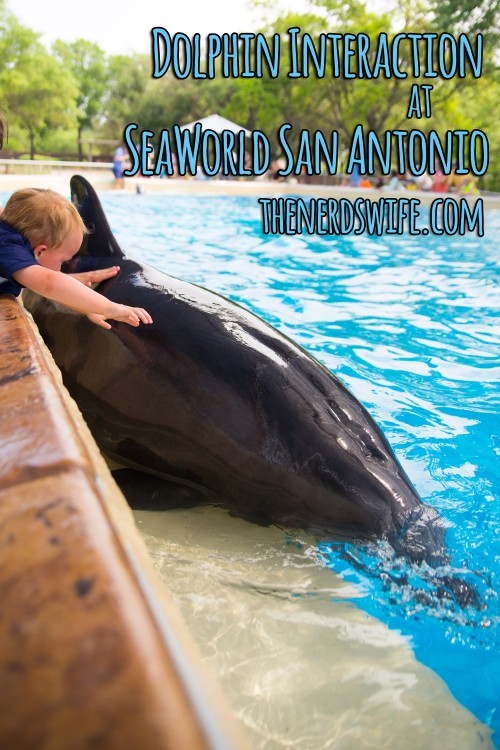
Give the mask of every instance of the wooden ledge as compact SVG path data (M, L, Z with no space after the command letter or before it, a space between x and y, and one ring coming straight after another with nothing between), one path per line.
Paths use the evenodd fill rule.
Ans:
M0 747L21 750L77 750L85 748L160 750L228 750L248 747L225 702L200 661L176 609L154 571L125 501L114 483L80 415L61 384L59 375L26 312L13 297L0 296L0 603Z

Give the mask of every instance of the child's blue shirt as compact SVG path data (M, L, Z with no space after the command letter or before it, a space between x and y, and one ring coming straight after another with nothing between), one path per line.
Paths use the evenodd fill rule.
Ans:
M35 259L33 250L29 241L24 239L17 231L4 221L0 221L0 294L12 294L18 297L23 287L12 278L12 274L31 265L39 265Z

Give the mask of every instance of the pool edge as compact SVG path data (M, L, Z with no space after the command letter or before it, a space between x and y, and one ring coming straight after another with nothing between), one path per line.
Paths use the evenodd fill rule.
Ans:
M108 749L138 746L146 748L245 748L249 746L216 684L201 660L177 609L157 575L124 498L116 486L78 410L62 384L60 376L29 315L13 297L0 297L0 502L0 592L3 613L0 624L0 687L2 698L0 713L0 745L4 747L83 748L99 741Z

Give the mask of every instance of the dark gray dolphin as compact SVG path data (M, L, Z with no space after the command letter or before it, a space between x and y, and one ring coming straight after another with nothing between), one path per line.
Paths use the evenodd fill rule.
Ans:
M82 316L29 292L24 295L27 304L101 450L122 464L180 484L204 500L224 506L235 515L260 523L307 529L319 533L388 540L396 552L416 561L442 559L444 532L438 513L422 502L377 425L348 389L309 353L257 317L219 295L173 277L125 257L112 234L95 191L85 179L77 175L71 179L71 194L91 232L69 270L74 271L121 265L120 275L99 285L98 291L109 299L147 309L155 324L136 328L115 322L110 331L97 327Z

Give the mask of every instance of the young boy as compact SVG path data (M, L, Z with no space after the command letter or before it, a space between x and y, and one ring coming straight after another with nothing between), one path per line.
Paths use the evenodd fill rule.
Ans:
M34 188L28 188L13 193L0 216L0 294L8 293L17 296L26 287L85 315L94 323L108 329L112 327L106 320L111 319L137 326L142 323L152 323L151 317L144 309L117 304L87 287L119 273L118 267L83 274L67 275L60 272L62 263L69 260L78 252L87 231L78 212L73 204L54 191Z

